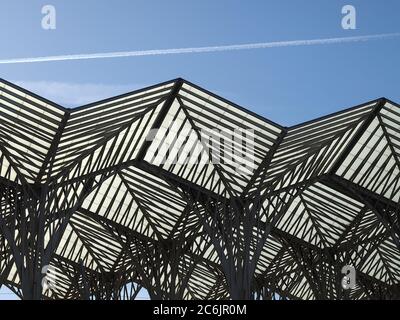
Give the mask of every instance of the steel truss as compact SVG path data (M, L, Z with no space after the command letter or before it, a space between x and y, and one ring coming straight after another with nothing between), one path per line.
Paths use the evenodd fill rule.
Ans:
M400 175L400 107L384 98L292 127L280 126L182 79L177 79L74 109L67 109L6 81L0 83L0 284L8 287L23 299L82 299L133 300L144 287L152 299L400 299L400 228L399 219ZM357 286L350 290L343 290L341 268L346 265L355 266ZM251 130L251 139L240 145L224 132L239 129ZM201 151L196 156L206 161L196 163L173 161L178 153L188 158L195 147ZM208 132L215 136L211 140L203 139ZM230 157L227 151L235 151L235 158ZM217 155L220 161L214 162L211 155ZM153 139L146 139L157 129Z

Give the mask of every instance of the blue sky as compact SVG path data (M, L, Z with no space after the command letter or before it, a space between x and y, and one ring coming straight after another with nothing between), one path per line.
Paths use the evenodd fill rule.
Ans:
M400 38L386 40L305 47L291 47L212 53L93 60L6 65L0 65L0 76L11 81L16 81L67 106L76 105L178 77L183 77L283 125L290 125L383 96L400 102L400 93L398 75ZM67 54L206 46L289 40L341 37L400 32L400 2L396 0L350 0L344 1L338 0L210 1L97 1L16 0L0 2L1 59ZM341 26L341 8L346 4L352 4L357 9L357 30L343 30ZM57 14L57 30L41 29L42 5L54 4Z
M182 77L283 125L291 125L384 96L400 103L399 59L400 37L391 39L328 45L289 47L210 53L37 63L0 65L0 77L13 81L68 107L82 104L174 78ZM122 0L104 1L86 0L6 1L0 2L0 30L1 42L0 59L86 53L194 47L278 41L360 36L365 35L400 32L400 2L396 0L280 0L260 1L216 0L190 1L179 0L140 1ZM342 6L352 4L357 11L357 30L345 30L341 28ZM48 4L56 7L57 27L54 31L41 28L42 7Z

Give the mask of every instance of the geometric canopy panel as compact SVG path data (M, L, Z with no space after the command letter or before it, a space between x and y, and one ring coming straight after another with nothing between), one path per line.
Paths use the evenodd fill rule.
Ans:
M383 98L291 127L283 127L183 79L176 79L164 83L72 109L65 108L4 80L0 80L0 285L6 286L24 299L134 299L143 287L153 299L400 299L400 106ZM355 276L342 273L342 268L353 270Z

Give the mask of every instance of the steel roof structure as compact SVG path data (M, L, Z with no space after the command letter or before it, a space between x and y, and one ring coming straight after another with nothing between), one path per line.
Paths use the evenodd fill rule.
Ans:
M171 81L77 108L67 109L4 80L0 84L0 281L24 299L134 299L141 288L145 288L153 299L400 299L400 226L399 222L400 172L400 106L383 98L292 127L283 127L234 104L183 79ZM342 268L346 265L355 266L356 286L348 290L342 288ZM250 131L241 145L225 132L239 129ZM53 286L43 282L44 276L53 278ZM202 139L209 133L213 133L213 139Z

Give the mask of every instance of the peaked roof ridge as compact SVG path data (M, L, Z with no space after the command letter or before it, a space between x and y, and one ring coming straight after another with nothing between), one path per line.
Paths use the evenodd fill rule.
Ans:
M0 78L0 82L23 92L35 98L53 106L67 113L72 113L86 109L101 104L105 103L128 96L156 88L165 85L174 83L178 81L193 87L208 94L213 97L229 104L234 107L251 115L267 123L278 127L283 130L285 129L289 130L296 129L303 126L347 112L355 109L364 107L370 104L377 103L380 101L388 102L396 106L400 107L400 105L393 101L385 97L381 97L358 105L340 110L339 111L327 114L320 117L305 121L301 123L290 126L284 126L260 115L223 97L216 94L193 83L181 77L177 77L157 84L148 86L134 90L118 95L88 103L80 106L69 108L71 107L66 107L51 100L37 94L16 84L6 80L4 78Z
M153 85L148 86L134 90L107 98L98 100L98 101L91 102L87 104L72 108L68 108L69 112L72 113L83 110L88 109L97 105L103 104L115 100L121 99L125 97L143 92L154 89L158 87L162 87L162 86L175 83L179 81L183 81L184 80L180 78L176 78L171 80L170 80Z
M319 121L328 119L335 116L351 111L363 108L364 107L375 104L373 108L379 107L379 103L390 102L390 100L384 97L379 97L381 98L374 99L361 104L356 105L351 107L345 108L335 112L323 115L319 117L299 123L291 126L287 127L289 131L290 130L297 129L307 125L312 124Z
M65 112L65 113L69 112L70 109L67 108L51 100L37 94L12 82L6 80L2 78L0 78L0 83L2 83L22 92L35 98L47 104L49 104L58 109Z
M263 121L270 125L276 126L282 130L286 127L273 121L261 115L256 113L225 98L214 93L195 84L187 80L183 79L181 79L184 83L195 88L196 89L208 94L209 95L214 98L218 99L226 103L239 110L247 113L257 118L258 119Z

